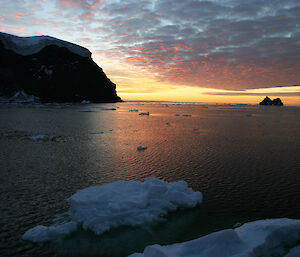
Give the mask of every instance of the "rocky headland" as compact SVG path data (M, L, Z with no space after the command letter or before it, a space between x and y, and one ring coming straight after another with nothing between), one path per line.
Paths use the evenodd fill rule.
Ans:
M116 85L110 80L99 66L92 60L90 51L83 47L62 40L47 36L25 37L20 37L0 32L0 96L12 97L19 92L36 97L45 102L79 102L83 101L100 102L121 102L121 98L117 96L116 89Z

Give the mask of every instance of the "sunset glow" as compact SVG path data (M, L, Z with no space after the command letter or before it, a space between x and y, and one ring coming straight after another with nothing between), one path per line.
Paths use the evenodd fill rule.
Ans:
M280 1L238 1L234 0L224 1L211 0L207 1L195 0L182 1L176 0L145 0L137 2L130 0L123 1L115 0L45 0L41 1L21 0L0 0L1 5L0 22L0 31L20 36L49 35L84 46L90 50L95 61L117 86L118 95L124 100L152 100L218 103L257 103L266 95L272 98L279 97L288 105L300 105L300 14L300 2L296 0Z

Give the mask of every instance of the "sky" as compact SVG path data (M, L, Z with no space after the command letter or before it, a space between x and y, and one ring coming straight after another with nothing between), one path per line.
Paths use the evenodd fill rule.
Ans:
M118 95L125 100L158 100L215 103L258 103L267 95L272 98L279 97L288 105L300 105L300 0L294 0L138 0L12 0L0 0L0 31L20 36L48 35L81 45L89 49L94 60L117 86Z

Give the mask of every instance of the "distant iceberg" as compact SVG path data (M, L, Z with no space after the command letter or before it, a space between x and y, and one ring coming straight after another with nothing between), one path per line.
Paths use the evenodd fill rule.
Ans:
M141 112L143 113L139 113L139 115L145 115L149 116L149 112Z
M22 237L22 239L41 243L54 240L56 234L62 238L74 231L78 225L86 230L90 230L99 235L114 228L124 225L146 227L161 221L163 216L167 216L168 212L174 211L180 208L191 208L202 202L202 193L193 191L184 181L179 181L170 183L154 178L149 178L143 182L131 181L118 181L108 184L90 187L82 190L77 191L74 195L67 199L71 207L68 212L69 222L58 226L37 226L27 231Z
M300 220L296 220L283 218L279 219L261 220L247 223L235 229L228 229L216 232L203 237L186 242L163 246L157 245L148 246L144 249L144 253L136 253L129 256L130 257L204 257L249 257L272 256L295 257L300 256Z

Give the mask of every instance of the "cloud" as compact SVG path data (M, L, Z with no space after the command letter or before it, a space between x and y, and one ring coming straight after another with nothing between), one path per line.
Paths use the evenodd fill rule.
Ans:
M20 27L25 21L26 31L30 31L29 25L40 19L38 29L47 28L46 33L52 32L55 36L81 43L88 47L98 56L112 60L119 64L129 64L155 76L157 80L163 83L232 90L239 90L255 88L266 88L281 85L291 85L299 83L300 51L300 4L299 0L249 0L245 1L235 0L158 0L112 0L108 1L100 0L56 0L54 7L50 8L52 1L48 0L34 5L30 0L20 0L14 1L2 0L6 3L4 13L29 13L29 15L18 15L23 18L1 16L9 26L2 25L6 30L10 27Z

